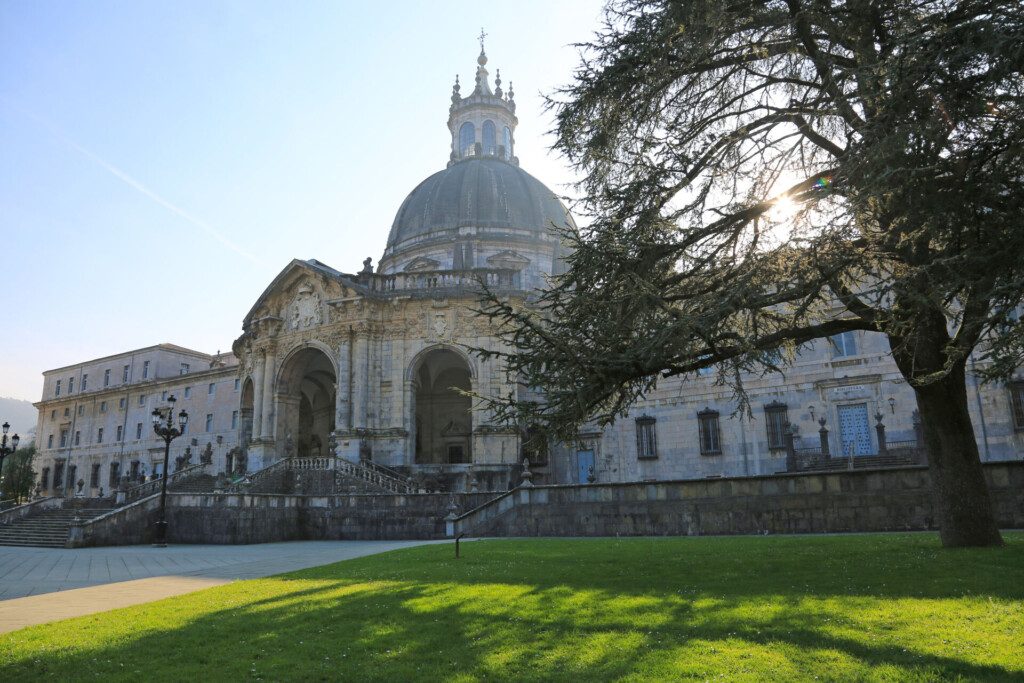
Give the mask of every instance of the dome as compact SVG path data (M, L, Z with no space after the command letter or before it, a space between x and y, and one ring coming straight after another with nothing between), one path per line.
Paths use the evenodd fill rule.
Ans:
M410 240L421 242L427 237L440 236L469 227L480 229L478 236L490 231L521 233L525 231L542 236L553 235L553 226L576 228L570 214L552 190L517 166L497 158L471 157L458 162L424 180L406 197L395 218L388 239L386 253L393 255L395 248Z

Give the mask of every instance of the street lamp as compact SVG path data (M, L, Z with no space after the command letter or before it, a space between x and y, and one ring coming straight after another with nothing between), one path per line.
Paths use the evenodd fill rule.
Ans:
M161 486L161 493L159 511L159 518L156 524L156 533L153 545L157 547L166 547L166 534L167 526L165 505L168 474L169 451L171 442L184 433L188 420L188 414L183 409L178 415L178 427L174 426L174 405L177 399L172 395L168 397L169 406L166 410L166 416L160 408L155 408L152 413L152 419L154 432L165 441L165 452Z
M3 462L6 456L14 453L18 446L20 438L16 432L11 439L12 447L7 446L8 439L7 435L10 427L9 423L5 422L2 426L2 441L0 441L0 494L2 494L2 480Z

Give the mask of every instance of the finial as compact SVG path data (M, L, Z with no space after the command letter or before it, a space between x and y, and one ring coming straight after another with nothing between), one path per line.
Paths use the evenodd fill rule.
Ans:
M481 51L477 61L479 65L484 66L488 61L485 53L484 44L484 40L487 35L481 27L481 32L479 38L480 45L481 47Z
M500 69L496 70L495 89L494 93L496 97L500 98L502 97L502 93L500 73Z
M453 106L457 104L461 101L460 90L459 76L456 74L455 82L453 86L451 98L452 104Z

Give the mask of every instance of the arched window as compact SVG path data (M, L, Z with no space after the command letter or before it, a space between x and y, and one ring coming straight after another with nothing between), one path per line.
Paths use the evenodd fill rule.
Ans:
M492 121L488 120L483 123L482 132L482 138L484 154L490 156L496 154L497 150L496 133L495 125Z
M459 138L460 142L459 146L460 152L460 156L468 156L472 155L475 141L475 127L473 123L469 122L465 122L460 128Z
M503 142L505 153L507 159L511 159L512 155L512 137L511 133L510 128L506 126L503 131Z

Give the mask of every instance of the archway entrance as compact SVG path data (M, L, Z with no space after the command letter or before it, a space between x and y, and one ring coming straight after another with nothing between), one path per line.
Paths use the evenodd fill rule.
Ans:
M420 360L414 374L415 462L421 464L472 463L471 443L472 421L472 407L470 398L458 392L471 390L471 374L466 361L456 352L446 349L439 349L430 352Z
M276 394L277 410L276 438L278 455L284 457L315 457L328 454L328 441L335 428L336 374L330 358L321 350L314 348L305 348L290 356L285 362L279 375Z

